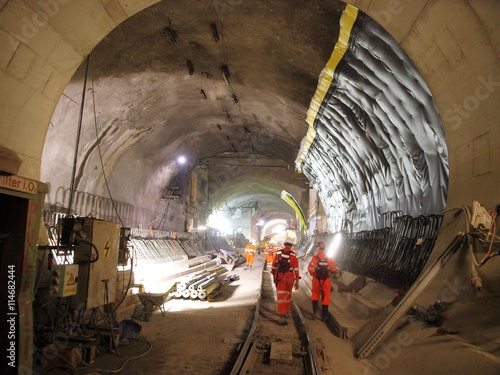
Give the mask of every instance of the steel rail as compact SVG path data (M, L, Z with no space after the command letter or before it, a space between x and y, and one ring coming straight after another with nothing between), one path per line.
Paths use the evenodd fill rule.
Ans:
M322 373L321 367L319 364L319 360L315 349L310 338L305 321L304 317L300 309L296 304L295 300L292 300L293 307L295 310L300 320L301 324L304 329L304 333L306 340L308 351L308 356L306 360L305 367L307 374L314 375L321 375Z
M248 373L244 369L247 359L254 356L255 348L255 341L259 318L260 314L261 294L262 287L259 291L258 299L254 313L253 321L252 326L246 339L230 374L231 375L242 375Z
M230 375L238 375L251 374L256 362L258 356L257 351L257 347L258 337L257 333L260 320L261 298L262 287L259 291L258 298L255 309L251 328L247 337L241 349L237 359L231 371ZM292 302L292 308L298 319L301 327L296 327L299 337L303 338L307 347L307 355L304 360L304 374L309 375L321 375L322 373L319 359L311 339L310 338L304 317L299 307L293 299Z

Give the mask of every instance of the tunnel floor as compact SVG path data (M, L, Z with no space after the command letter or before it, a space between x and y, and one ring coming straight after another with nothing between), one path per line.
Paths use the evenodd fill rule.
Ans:
M165 316L157 309L149 322L136 320L141 326L141 332L137 339L131 340L128 345L119 345L117 353L101 352L91 367L78 367L78 374L101 374L111 371L136 375L145 373L186 375L190 374L217 375L230 373L243 337L248 331L261 284L264 262L262 256L257 256L252 270L245 270L244 263L228 273L240 278L224 285L221 293L212 302L196 300L172 299L164 304ZM500 369L498 357L481 351L466 342L463 337L452 332L439 333L436 327L426 327L419 325L403 328L410 333L412 341L408 348L389 339L381 345L381 349L367 359L355 359L355 353L361 334L347 340L337 337L318 319L311 321L310 279L301 265L302 282L299 290L294 292L294 299L305 317L312 341L323 363L323 375L343 374L370 375L379 374L390 375L431 373L436 374L472 374L479 373L488 375L498 374ZM340 311L332 300L341 297L333 291L330 312L344 325L349 326L349 332L356 332L369 322L351 314ZM288 328L276 325L274 334L283 330L284 337ZM277 322L277 306L275 312Z

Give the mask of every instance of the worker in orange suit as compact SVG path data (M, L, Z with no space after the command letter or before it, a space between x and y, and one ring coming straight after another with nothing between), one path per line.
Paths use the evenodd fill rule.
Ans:
M264 263L263 270L265 271L269 268L268 265L268 258L269 246L267 245L264 249L263 253Z
M332 258L329 258L325 252L325 243L322 241L318 241L316 245L317 253L312 257L308 267L308 271L312 278L311 294L313 311L312 312L313 321L318 310L318 302L322 296L321 300L322 310L321 312L323 321L326 321L330 302L331 282L330 276L337 269Z
M296 253L292 249L293 243L287 238L282 248L278 250L274 258L271 271L272 273L274 283L276 286L277 295L278 313L280 318L278 324L281 325L286 325L288 324L287 320L290 314L292 299L292 289L298 290L299 286L300 275L299 270L299 264Z
M269 243L265 250L265 254L266 268L267 268L270 270L271 270L273 262L274 257L276 250L273 243Z
M246 269L248 269L252 270L253 265L256 252L256 247L250 242L246 245L245 249L246 263Z

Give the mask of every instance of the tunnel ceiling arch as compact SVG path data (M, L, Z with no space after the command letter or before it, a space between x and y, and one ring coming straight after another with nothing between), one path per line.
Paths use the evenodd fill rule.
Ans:
M168 183L180 170L175 161L179 154L186 155L190 168L205 158L224 156L252 161L257 158L272 159L290 167L286 173L277 172L278 168L238 168L241 179L253 180L266 175L260 187L267 198L261 207L286 207L280 197L281 188L291 183L303 191L308 190L307 179L295 171L294 162L300 142L307 129L304 118L320 72L338 35L338 23L343 7L343 3L316 1L305 3L301 1L243 2L230 9L220 10L210 1L198 1L190 3L163 1L126 20L105 38L91 53L89 61L88 83L78 160L77 189L99 195L107 195L99 158L101 153L114 200L149 208L153 212ZM75 74L60 100L49 127L42 159L42 179L50 181L53 191L69 187L72 155L86 66L85 62ZM218 194L239 194L235 189L223 189L215 183ZM273 186L277 194L269 194L267 185ZM258 16L259 23L254 22L252 14ZM219 201L232 200L228 195Z
M252 201L252 195L260 195L270 212L279 209L288 210L280 197L281 188L287 188L302 205L307 205L308 178L315 183L332 222L338 209L344 209L354 217L363 200L374 218L379 209L411 208L409 214L418 211L418 202L407 200L418 180L425 182L434 177L428 174L421 179L419 174L427 169L412 167L424 165L435 155L438 165L446 151L445 145L439 154L428 151L443 139L433 116L426 117L424 123L430 125L423 137L430 143L423 153L415 153L405 159L388 159L392 164L382 164L384 148L378 143L360 144L356 160L366 159L354 176L347 168L335 168L319 140L322 133L324 139L332 140L333 117L343 115L342 111L320 112L312 126L317 136L305 152L299 146L307 131L308 107L315 92L321 71L339 37L340 21L345 4L341 2L288 0L269 2L240 2L234 6L220 10L210 1L196 1L187 6L178 2L163 1L129 18L103 39L90 55L78 161L77 190L106 197L108 184L115 200L148 209L152 215L167 186L180 169L175 160L180 153L187 156L190 167L197 165L198 161L219 156L246 159L249 163L262 156L293 167L299 154L303 176L292 170L242 168L237 181L251 181L265 175L245 197L237 198L238 188L221 189L217 181L211 185L219 190L209 195L221 202L234 200L235 204ZM42 158L41 179L51 184L48 199L57 204L60 200L55 193L69 187L73 149L86 66L85 62L77 71L61 97L48 130ZM378 125L381 112L368 115L375 102L363 99L370 96L363 87L346 86L351 78L347 71L357 71L353 56L343 62L344 70L328 93L328 98L341 102L349 109L347 98L358 106L358 115L371 119L370 127ZM393 71L397 66L388 66L388 60L402 51L392 40L374 61L376 72ZM382 40L383 31L371 22L368 29L359 28L357 50L367 41L361 37L369 31ZM410 63L410 74L397 77L413 83L401 87L421 87L413 82L422 78ZM393 135L412 134L421 130L394 123ZM344 127L345 142L356 138L356 128ZM398 110L407 104L391 98L388 102ZM350 150L336 148L336 154L351 159ZM356 85L377 77L373 75L360 75ZM327 166L327 171L317 175L312 159L318 159L318 171ZM392 185L382 189L374 188L380 181ZM355 97L338 96L350 90ZM375 207L386 200L390 201L385 207ZM328 118L328 112L331 120L319 122L318 117ZM339 186L349 187L341 195ZM447 175L447 166L442 165L443 175ZM393 199L401 191L406 195ZM444 177L437 184L446 185ZM321 108L329 109L325 100ZM398 166L401 177L394 174ZM429 94L424 90L415 94ZM102 169L109 178L106 182Z
M296 164L312 182L324 202L331 230L342 229L344 220L350 221L355 229L378 228L382 214L392 211L400 211L405 215L441 214L445 209L449 169L446 141L440 116L429 89L415 66L393 38L370 17L348 5L342 19L340 38L323 73L309 109L308 120L310 127L307 135L303 140Z

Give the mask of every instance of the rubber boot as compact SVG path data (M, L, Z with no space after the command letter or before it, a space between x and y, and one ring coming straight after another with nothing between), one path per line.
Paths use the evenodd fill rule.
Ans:
M325 322L326 322L328 316L328 312L329 306L327 305L322 305L322 321Z
M280 315L280 319L278 323L278 325L282 326L287 325L288 325L288 324L287 320L286 315Z
M312 304L312 320L315 320L315 316L316 316L318 310L318 306L317 301L314 301L313 299Z

